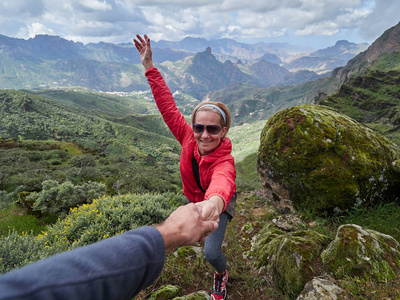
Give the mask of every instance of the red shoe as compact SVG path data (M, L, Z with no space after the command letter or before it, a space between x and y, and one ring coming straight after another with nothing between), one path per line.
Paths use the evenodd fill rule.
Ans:
M226 270L223 275L218 275L218 273L215 273L214 276L214 283L213 290L211 295L211 299L214 300L225 300L227 295L226 284L228 280L228 274Z

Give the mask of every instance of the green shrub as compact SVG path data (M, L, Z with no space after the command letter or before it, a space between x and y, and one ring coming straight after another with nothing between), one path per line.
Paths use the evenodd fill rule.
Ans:
M2 209L7 208L11 206L15 200L15 193L8 193L5 191L0 190L0 209Z
M39 193L35 192L26 197L26 200L34 202L33 210L39 211L43 213L51 213L63 217L68 212L70 208L87 203L91 203L93 199L100 197L106 193L106 185L101 183L93 182L84 183L83 185L73 185L71 182L67 181L61 184L54 180L47 180L42 183L43 190Z
M83 154L85 155L80 155L74 156L70 159L68 163L73 166L82 168L91 166L92 167L96 166L96 164L95 160L93 156L89 154Z
M19 267L32 263L40 258L40 253L44 253L41 245L33 234L29 234L27 233L20 235L15 231L12 231L7 237L3 237L0 241L0 273L4 273L13 269Z

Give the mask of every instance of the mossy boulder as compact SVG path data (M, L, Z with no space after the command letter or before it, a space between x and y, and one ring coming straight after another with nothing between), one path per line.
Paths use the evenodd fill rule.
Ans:
M265 265L272 271L277 288L291 299L296 298L304 288L304 285L314 277L320 275L321 269L320 254L324 245L328 245L329 238L314 231L309 230L286 233L276 229L273 225L267 224L260 232L256 242L253 246L251 251L256 263L258 267Z
M156 291L151 294L150 300L168 300L173 299L179 296L182 292L182 288L178 286L172 285L166 285L162 286Z
M174 298L173 300L209 300L210 298L210 294L204 291L197 291L199 292L195 292L188 295Z
M176 255L180 257L187 257L196 255L196 251L190 246L183 246L185 247L181 247L176 251Z
M399 148L380 134L362 125L356 121L327 107L318 105L300 105L281 111L269 119L262 132L257 161L257 167L263 185L267 192L273 206L283 212L306 208L315 212L328 213L343 211L356 206L373 204L382 200L395 201L400 193L400 169L398 162L400 155Z
M321 257L323 262L333 273L335 277L339 279L345 275L352 276L356 276L384 282L395 279L400 269L400 249L399 244L393 237L352 224L347 224L339 227L335 240L330 243L326 250L322 252Z

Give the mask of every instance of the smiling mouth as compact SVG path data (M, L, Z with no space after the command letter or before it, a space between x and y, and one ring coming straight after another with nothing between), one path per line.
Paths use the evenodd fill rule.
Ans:
M201 143L205 144L209 144L213 142L211 141L201 141Z

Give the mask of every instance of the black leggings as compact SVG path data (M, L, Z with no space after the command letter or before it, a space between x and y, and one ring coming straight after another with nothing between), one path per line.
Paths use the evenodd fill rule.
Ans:
M207 237L205 241L204 250L205 256L207 260L214 268L219 274L223 273L226 269L226 257L222 252L221 248L225 233L229 217L227 213L223 212L219 217L219 224L217 229Z

